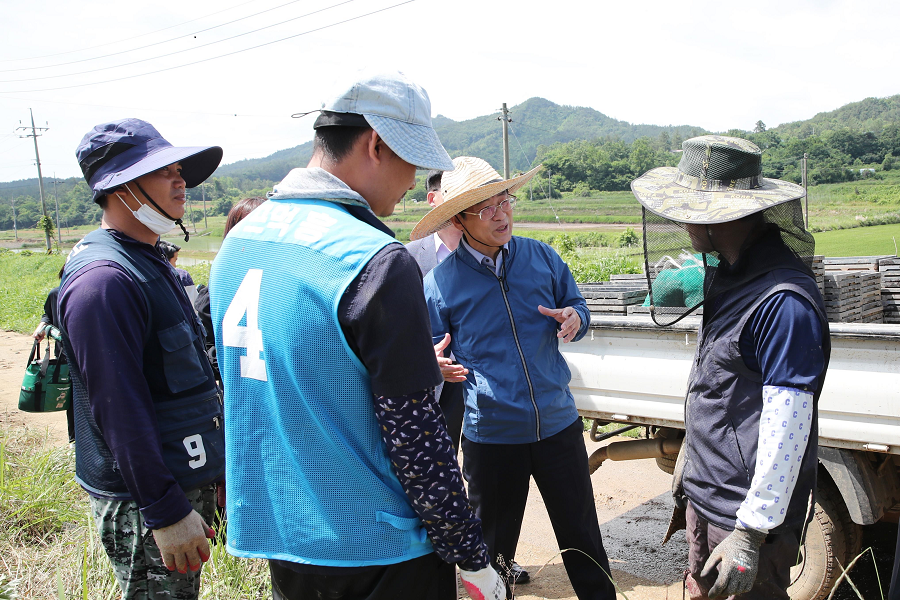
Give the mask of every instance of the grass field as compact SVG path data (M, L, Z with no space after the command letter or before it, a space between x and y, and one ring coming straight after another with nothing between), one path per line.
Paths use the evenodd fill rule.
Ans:
M0 576L0 598L36 598L64 600L68 598L113 599L121 597L107 557L99 542L90 513L88 496L73 479L74 455L66 448L53 448L41 435L21 430L0 428L0 572L16 582L16 596L3 594L10 589ZM201 600L235 600L249 598L266 598L271 596L268 569L265 561L240 559L225 552L222 524L215 524L219 537L202 572Z
M816 254L828 256L854 256L897 255L897 243L900 243L900 224L894 224L829 231L815 234L816 246Z

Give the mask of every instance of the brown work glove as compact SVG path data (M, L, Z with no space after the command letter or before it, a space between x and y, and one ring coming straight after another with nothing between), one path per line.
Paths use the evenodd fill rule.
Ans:
M210 549L207 539L215 537L215 531L205 523L200 515L193 509L186 517L172 525L157 529L152 532L166 567L169 571L176 570L181 573L186 573L189 567L193 572L199 570L203 563L209 559Z

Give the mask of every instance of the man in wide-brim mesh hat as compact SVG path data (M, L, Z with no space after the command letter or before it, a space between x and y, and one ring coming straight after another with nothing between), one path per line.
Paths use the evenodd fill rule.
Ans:
M482 524L492 562L506 577L511 588L528 580L514 559L532 476L539 487L560 548L569 578L579 599L612 600L616 596L597 520L580 417L568 386L571 376L558 344L580 340L588 330L591 314L566 264L550 246L536 240L512 236L515 193L531 179L539 167L517 177L505 180L484 160L473 157L454 158L454 169L443 174L440 187L445 200L418 222L410 237L418 240L450 223L464 234L458 248L425 276L424 285L435 344L450 334L450 347L464 370L465 406L461 447L464 456L463 474L469 485L469 497Z
M686 140L680 165L653 169L632 183L632 190L644 208L645 264L651 281L651 301L668 293L659 258L689 244L705 267L702 295L703 316L695 364L689 380L685 411L686 439L677 462L673 491L677 507L685 508L689 549L689 572L686 580L692 599L742 594L741 598L787 598L791 566L795 563L809 498L815 488L817 464L817 405L830 355L829 332L823 300L809 266L815 248L812 236L803 228L800 185L761 176L761 152L753 143L737 138L709 135ZM697 307L669 308L671 312L654 315L658 322Z

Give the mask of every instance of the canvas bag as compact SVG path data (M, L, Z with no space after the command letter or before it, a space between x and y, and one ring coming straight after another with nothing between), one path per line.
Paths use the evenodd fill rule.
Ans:
M51 358L50 341L51 337L60 345L59 330L48 326L46 330L47 347L42 359L39 340L35 340L26 367L26 371L21 388L19 400L19 409L25 412L46 412L66 410L70 406L72 395L72 387L64 352L57 358Z

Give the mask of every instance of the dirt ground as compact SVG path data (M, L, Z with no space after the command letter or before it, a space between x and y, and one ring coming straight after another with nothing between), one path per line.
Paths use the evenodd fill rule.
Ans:
M621 462L607 461L592 477L595 501L605 547L609 556L614 579L623 595L631 600L673 600L682 598L681 574L687 562L687 548L683 533L676 534L664 547L660 543L667 527L671 506L669 498L670 476L659 470L652 459ZM533 481L516 558L531 574L532 582L516 588L516 597L521 600L576 600L565 572L545 507ZM18 393L24 368L31 346L31 337L11 332L0 332L0 428L23 427L33 428L46 435L48 444L61 445L67 442L65 413L28 414L17 411ZM896 526L866 529L863 547L874 546L885 593L890 575ZM865 558L854 572L853 579L866 598L879 598L875 567ZM856 598L845 583L835 598ZM590 453L602 444L592 443L585 433L586 447Z

